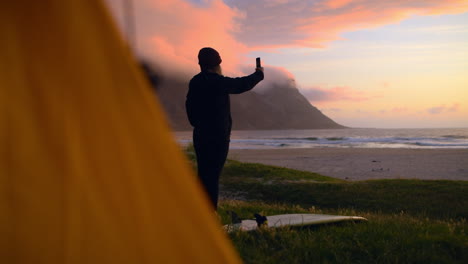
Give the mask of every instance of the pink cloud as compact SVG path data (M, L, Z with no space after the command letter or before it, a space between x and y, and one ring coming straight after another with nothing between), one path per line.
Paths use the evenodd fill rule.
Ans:
M311 102L347 101L359 102L368 100L374 97L360 91L347 86L336 86L338 87L326 88L318 87L301 89L301 93Z
M294 0L223 0L205 0L198 4L188 0L141 0L134 2L137 35L136 48L137 53L151 58L158 63L161 71L182 73L188 78L199 70L197 63L197 53L200 48L210 46L217 49L223 59L222 68L227 75L239 74L239 65L245 64L244 54L256 49L300 46L322 48L329 42L340 38L342 32L394 23L413 15L428 15L438 13L454 13L468 11L468 4L466 0L417 0L409 1L397 0L393 1L379 0L320 0L316 1ZM337 87L329 91L316 91L320 98L351 100L365 100L365 96L354 93L346 96L346 87ZM121 0L106 0L122 28L124 26L123 8Z
M435 115L443 113L452 112L457 112L459 109L459 105L460 104L456 103L449 107L448 107L444 105L437 106L429 108L427 110L428 113Z
M237 38L249 46L259 49L264 48L275 48L299 46L317 48L325 46L327 42L339 39L342 32L378 27L387 24L396 23L413 15L427 15L460 13L468 11L468 2L464 0L415 0L409 1L397 0L393 1L381 0L323 0L315 1L291 0L281 5L268 5L269 0L259 0L255 1L245 0L238 0L234 1L227 1L230 6L237 8L246 14L240 21L242 30L236 33Z
M354 1L352 0L329 0L324 4L330 8L334 9L344 7Z
M343 109L341 108L324 108L326 109L322 109L322 111L329 112L333 112L338 113L343 111Z
M391 112L394 113L404 113L408 112L408 108L406 107L395 107L391 109Z
M449 112L457 112L459 109L459 104L457 103L455 104L454 104L450 107L448 109Z
M222 67L225 72L237 72L237 66L242 63L242 55L248 52L247 47L235 38L234 33L240 30L237 20L242 18L243 13L237 9L229 7L221 0L205 1L203 5L197 5L191 2L182 0L141 0L135 2L135 12L137 39L136 53L149 57L158 64L163 71L183 73L188 77L199 70L198 66L197 55L200 48L209 46L218 50L223 60ZM107 0L107 1L119 23L123 27L124 20L121 0Z

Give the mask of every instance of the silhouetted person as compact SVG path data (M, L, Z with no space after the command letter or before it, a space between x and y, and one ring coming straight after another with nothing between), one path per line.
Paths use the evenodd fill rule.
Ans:
M199 177L208 194L215 209L217 210L219 178L228 154L232 122L230 108L230 101L229 94L239 94L250 90L264 78L263 67L256 68L254 73L245 77L233 78L223 76L220 65L222 61L218 52L212 48L203 48L199 51L198 58L201 72L193 77L190 82L186 102L186 110L190 124L194 127L193 134L193 139L197 160Z

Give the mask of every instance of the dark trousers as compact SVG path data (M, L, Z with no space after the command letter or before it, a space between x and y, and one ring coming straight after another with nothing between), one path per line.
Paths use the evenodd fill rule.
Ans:
M197 158L198 170L198 175L210 199L215 210L217 209L219 186L219 178L226 160L229 148L229 140L221 139L205 138L194 134L193 138L194 146Z

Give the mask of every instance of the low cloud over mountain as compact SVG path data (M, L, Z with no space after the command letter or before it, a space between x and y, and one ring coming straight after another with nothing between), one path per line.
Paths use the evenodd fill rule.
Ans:
M323 114L304 97L295 86L294 78L286 73L274 68L272 69L266 69L266 74L274 74L275 78L270 78L251 91L237 95L231 95L231 108L233 120L233 129L237 130L274 129L320 129L343 128L345 127L338 124ZM173 76L163 78L157 85L156 93L166 111L173 129L178 130L190 130L191 128L186 116L185 107L185 101L188 88L188 79Z

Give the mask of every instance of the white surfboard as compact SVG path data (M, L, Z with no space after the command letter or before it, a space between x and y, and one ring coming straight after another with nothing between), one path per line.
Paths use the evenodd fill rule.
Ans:
M268 222L263 227L274 228L289 226L308 226L342 222L351 221L367 221L367 219L363 217L357 216L326 215L322 214L284 214L282 215L278 215L266 216ZM225 225L223 228L229 232L238 231L251 231L255 230L259 228L256 220L242 220L242 222L237 224L233 224Z

